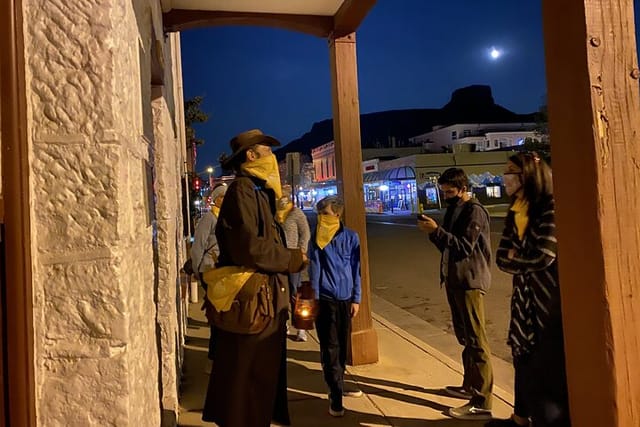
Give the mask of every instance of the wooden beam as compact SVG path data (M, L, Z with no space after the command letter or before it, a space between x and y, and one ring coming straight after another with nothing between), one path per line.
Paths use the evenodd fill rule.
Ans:
M329 16L298 15L284 14L214 11L192 10L174 9L162 15L165 31L170 32L180 31L188 29L216 26L262 26L280 28L304 33L320 37L327 37L333 30L333 17Z
M640 76L636 50L633 0L594 0L572 1L543 0L543 9L549 108L557 214L560 278L572 425L576 427L599 426L621 427L640 426L640 247L640 98L638 80Z
M2 144L2 190L6 205L4 214L5 234L5 267L4 310L6 334L6 368L5 377L8 381L7 396L9 409L8 426L35 426L36 420L35 406L33 304L31 268L30 208L29 191L29 166L27 136L26 92L23 32L22 0L8 0L0 2L0 86Z
M332 36L336 38L343 37L355 32L371 9L375 4L377 0L345 0L340 7L334 16L333 32Z
M362 299L359 314L353 319L349 363L355 365L374 363L378 360L378 346L376 333L372 326L366 221L364 203L358 89L355 33L345 37L330 40L329 47L332 84L333 122L337 176L336 182L339 193L345 198L345 224L359 233L361 248Z

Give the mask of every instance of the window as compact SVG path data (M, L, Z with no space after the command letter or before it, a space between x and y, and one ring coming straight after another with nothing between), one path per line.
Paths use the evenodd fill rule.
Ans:
M471 131L469 130L464 130L463 133L463 137L467 137L471 135Z
M499 147L499 143L498 140L494 140L494 147Z
M495 186L487 186L486 189L487 197L492 198L501 198L501 187L497 185Z
M452 140L456 140L457 138L457 131L452 131L451 134L451 138Z

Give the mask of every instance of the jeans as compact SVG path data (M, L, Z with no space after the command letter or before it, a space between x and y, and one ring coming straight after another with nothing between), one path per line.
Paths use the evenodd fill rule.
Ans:
M325 381L329 387L332 409L341 411L344 386L344 373L351 329L351 319L350 315L351 301L343 301L331 300L320 298L319 303L319 309L316 321L316 329L320 343L321 362Z

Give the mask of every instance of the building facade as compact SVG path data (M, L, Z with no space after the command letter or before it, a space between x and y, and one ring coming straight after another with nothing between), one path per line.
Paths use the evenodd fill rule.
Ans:
M40 426L145 426L176 425L185 315L179 271L185 257L182 210L181 181L186 161L179 34L164 34L160 0L149 0L104 2L23 0L21 6L24 70L26 140L29 212L26 221L30 224L29 263L32 303L31 336L23 338L32 343L34 418Z
M520 145L528 138L535 138L535 123L501 123L477 124L456 124L448 126L434 126L433 131L410 138L411 144L421 144L425 152L433 153L452 152L455 144L474 144L477 151L486 151Z

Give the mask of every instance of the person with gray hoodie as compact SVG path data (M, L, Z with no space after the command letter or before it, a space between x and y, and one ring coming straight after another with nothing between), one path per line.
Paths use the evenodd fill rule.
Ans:
M214 268L219 254L219 250L215 232L218 216L227 188L227 184L220 184L213 189L209 195L211 202L211 206L210 210L203 214L202 218L198 221L194 234L194 240L191 249L191 260L194 267L196 277L206 291L206 284L202 278L202 273ZM212 324L211 326L208 357L211 362L213 359L215 340L215 330ZM211 369L211 363L209 363L206 369L208 374Z
M283 196L278 200L278 204L276 212L276 220L280 223L284 230L287 249L300 248L303 253L307 253L307 250L310 237L310 230L307 218L301 209L295 206L291 199L291 186L283 186ZM302 272L296 273L289 273L290 300L291 304L291 311L293 314L297 290L301 286L302 278ZM305 330L297 330L296 339L299 341L307 341L307 336Z
M491 251L489 214L483 206L468 194L469 180L464 171L458 168L451 168L444 171L437 181L448 205L442 225L438 225L435 220L425 215L418 216L418 230L428 233L430 241L442 252L440 268L441 283L445 286L447 298L451 309L453 327L457 339L464 348L462 355L464 371L463 384L459 386L447 386L444 391L452 396L468 400L467 404L449 410L449 416L460 419L491 419L493 375L490 350L486 333L485 320L485 311L483 298L490 285L491 279Z

